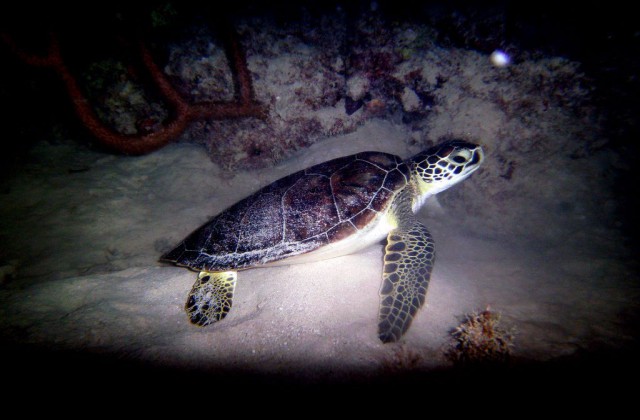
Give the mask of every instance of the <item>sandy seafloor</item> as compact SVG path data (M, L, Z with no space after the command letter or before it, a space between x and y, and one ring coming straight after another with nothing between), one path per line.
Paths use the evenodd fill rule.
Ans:
M54 382L77 375L79 384L108 374L122 379L121 372L150 377L208 375L251 381L321 383L368 382L409 375L427 380L430 372L442 379L455 374L445 352L451 344L450 332L468 312L490 307L502 313L504 325L516 328L513 371L523 367L527 373L562 372L563 381L578 377L593 381L597 372L613 376L629 374L633 367L621 363L636 345L631 322L638 307L636 277L626 262L629 255L617 252L617 237L597 227L579 236L596 241L569 241L564 230L547 243L510 235L480 236L438 210L423 209L419 216L431 229L437 243L437 260L425 306L399 344L382 344L377 337L377 315L383 245L375 245L359 253L317 263L240 271L232 312L222 323L206 328L192 327L182 309L196 273L157 262L159 255L219 211L279 177L312 164L360 150L383 150L407 157L401 130L382 120L372 120L352 134L329 139L272 168L228 175L221 171L198 145L175 144L143 157L122 157L83 149L74 144L42 142L33 149L27 163L2 184L2 246L21 256L2 267L16 272L6 276L0 292L0 322L7 369L16 371L15 379L29 382L43 376ZM551 211L545 229L555 222ZM473 177L466 181L473 188Z

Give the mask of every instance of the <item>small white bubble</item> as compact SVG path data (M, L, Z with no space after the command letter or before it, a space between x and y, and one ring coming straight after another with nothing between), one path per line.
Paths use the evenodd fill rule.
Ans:
M496 50L490 55L490 59L493 64L498 67L505 67L510 64L510 59L509 55L504 52L500 50Z

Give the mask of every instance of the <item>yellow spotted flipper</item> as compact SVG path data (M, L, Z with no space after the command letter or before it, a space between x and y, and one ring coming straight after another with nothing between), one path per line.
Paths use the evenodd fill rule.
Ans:
M189 295L185 308L189 316L192 323L201 326L205 326L223 319L230 311L237 278L237 271L214 272L201 271Z

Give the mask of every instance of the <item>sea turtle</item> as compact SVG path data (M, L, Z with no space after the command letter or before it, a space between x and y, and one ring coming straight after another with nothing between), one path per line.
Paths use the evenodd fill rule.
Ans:
M481 146L460 140L449 140L405 160L391 154L376 152L364 152L328 161L279 179L225 210L189 235L174 249L162 256L162 260L200 272L184 306L193 324L204 326L223 319L230 311L238 271L249 268L315 261L349 254L386 239L378 330L379 338L384 342L395 342L407 331L415 314L424 302L434 261L434 243L428 230L414 215L428 197L450 187L466 178L479 167L484 158Z

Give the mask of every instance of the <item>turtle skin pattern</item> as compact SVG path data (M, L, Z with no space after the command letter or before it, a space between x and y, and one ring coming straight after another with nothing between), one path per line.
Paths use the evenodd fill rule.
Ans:
M419 223L415 223L408 229L397 229L388 235L386 250L384 261L383 281L380 293L381 297L379 315L379 337L382 342L393 342L398 340L408 329L415 315L424 303L435 255L433 241L426 227Z
M411 188L407 188L398 197L392 209L392 216L397 220L398 226L387 234L387 242L385 250L382 285L380 291L381 298L379 312L378 335L382 342L393 342L398 340L408 329L415 315L424 303L435 259L435 245L432 237L427 228L416 219L410 207L412 193Z
M238 273L234 271L211 273L203 271L199 273L198 278L193 287L186 302L185 309L189 316L191 322L199 326L205 326L223 319L229 312L231 308Z

